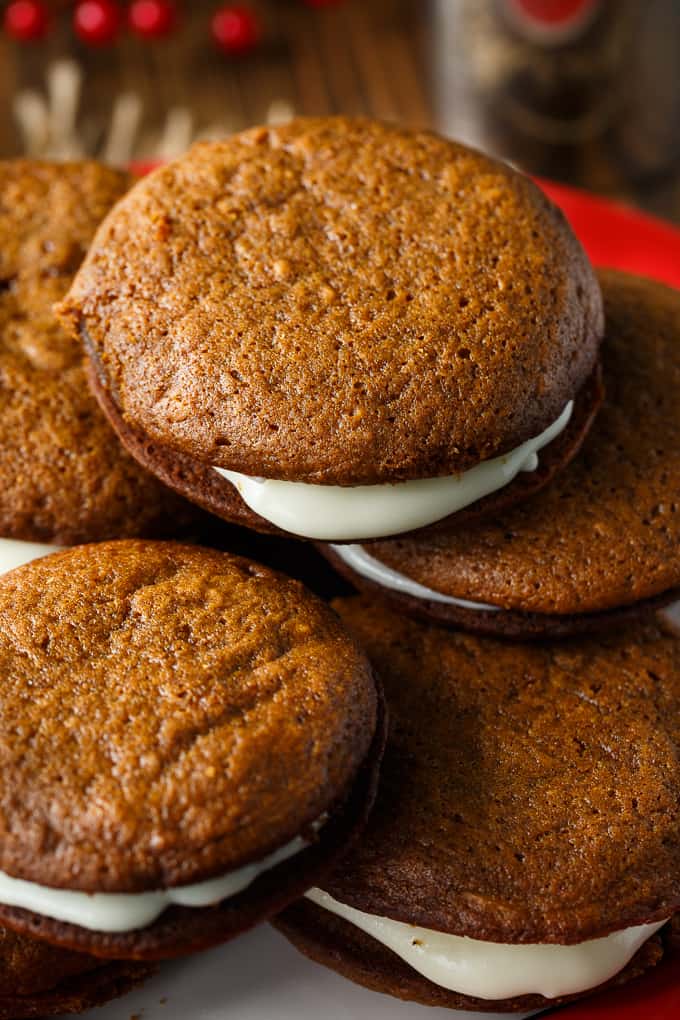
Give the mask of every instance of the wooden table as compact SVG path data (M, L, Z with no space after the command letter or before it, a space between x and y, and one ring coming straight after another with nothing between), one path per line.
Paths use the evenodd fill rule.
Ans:
M209 38L210 17L217 3L188 2L182 28L168 40L149 44L127 35L110 48L95 50L81 46L70 31L70 4L60 0L50 36L38 44L21 46L0 36L0 156L7 157L26 151L26 139L18 127L14 111L20 95L25 108L46 92L48 69L56 61L73 60L83 81L74 132L63 145L64 114L62 99L61 137L28 145L33 151L66 156L84 153L117 158L153 159L174 156L196 137L218 136L260 122L286 119L292 114L365 114L422 126L441 126L442 118L442 76L447 58L433 34L433 0L351 0L333 7L311 9L298 0L258 0L257 5L267 32L262 48L249 58L234 60L218 55ZM594 141L569 159L543 161L535 147L518 158L530 171L541 172L646 206L656 213L680 221L680 166L672 165L648 177L628 174L626 165L612 156L604 141ZM122 147L109 137L114 106L124 138ZM444 97L446 105L462 101L455 93ZM678 17L668 29L680 30ZM674 18L670 4L666 16Z

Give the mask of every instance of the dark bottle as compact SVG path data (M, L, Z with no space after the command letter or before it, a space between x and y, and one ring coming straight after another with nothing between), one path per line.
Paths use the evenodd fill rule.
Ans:
M680 4L675 0L433 0L434 94L439 126L448 133L511 160L529 170L607 190L623 190L626 184L673 169L680 155Z

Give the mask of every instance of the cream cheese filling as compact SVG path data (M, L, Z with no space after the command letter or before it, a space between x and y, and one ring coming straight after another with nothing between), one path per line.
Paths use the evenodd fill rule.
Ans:
M330 545L335 554L356 573L386 588L420 599L458 606L465 609L492 612L499 612L499 607L484 603L471 601L443 594L418 583L369 555L364 546L353 544Z
M597 987L620 972L639 949L666 921L640 925L614 932L607 936L572 945L492 943L461 936L451 935L362 912L339 902L320 889L312 889L305 894L312 902L348 921L393 951L412 968L437 985L463 995L490 1000L499 1000L532 994L552 998L579 993Z
M58 546L4 538L0 538L0 575L31 561L58 551Z
M333 542L387 537L427 526L452 514L507 485L522 471L534 472L538 466L538 452L553 440L566 428L573 411L573 401L569 401L556 421L540 434L507 453L481 463L458 475L414 480L392 484L349 486L320 485L254 477L215 466L214 470L233 484L246 504L257 514L286 532L309 539Z
M86 892L48 887L0 873L0 904L22 908L52 919L77 925L88 930L109 933L122 933L144 928L152 923L172 904L198 908L212 906L244 890L260 875L303 850L310 844L299 836L262 859L221 876L198 883L140 893Z

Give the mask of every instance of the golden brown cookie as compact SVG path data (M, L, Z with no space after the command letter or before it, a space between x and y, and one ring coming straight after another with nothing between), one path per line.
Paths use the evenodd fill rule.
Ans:
M629 627L626 634L540 645L516 645L445 630L395 616L383 603L363 597L334 602L343 620L362 642L383 682L390 715L390 729L375 809L359 842L320 885L337 902L368 915L513 949L538 944L569 947L669 918L680 909L680 764L680 642L649 623ZM347 920L309 900L284 912L276 924L309 954L368 986L426 1003L479 1009L484 994L449 992ZM661 947L646 928L639 951L590 984L547 999L530 988L511 996L487 996L486 1009L538 1009L612 979L631 976L657 960ZM520 961L512 956L508 966L519 968Z
M85 378L81 345L68 336L52 314L52 305L64 296L85 254L98 224L131 183L129 176L94 162L58 163L18 160L0 162L0 445L0 533L1 537L60 544L154 533L176 533L177 525L188 520L188 508L146 472L123 450L90 393Z
M372 801L382 740L381 707L370 665L332 612L298 583L249 561L211 550L168 543L124 541L77 547L28 564L0 578L0 761L4 778L0 800L0 917L4 925L68 948L112 958L158 958L195 950L227 939L284 906L310 886L360 827ZM16 878L31 883L28 898L24 887L17 893Z
M558 636L612 626L677 598L680 591L680 346L680 292L654 282L611 270L600 272L608 324L603 354L606 401L577 458L533 500L482 521L435 534L373 543L357 556L346 549L326 550L333 562L361 587L379 588L382 594L405 611L475 631L514 637ZM380 566L401 575L402 580L384 577L388 587L365 559L366 554ZM466 607L455 599L496 607L495 611ZM430 590L416 596L409 582Z
M98 396L120 436L137 457L178 490L217 513L255 527L295 530L242 505L236 482L216 474L215 467L258 478L329 487L379 486L459 474L519 447L551 427L580 394L579 410L558 453L547 446L542 457L556 469L574 452L597 398L596 387L584 389L595 371L602 326L601 296L591 266L562 215L525 176L476 152L436 136L359 118L300 119L280 128L258 128L221 142L204 143L136 185L105 223L61 308L61 320L85 343L92 359ZM506 488L507 499L526 495L527 479ZM534 487L549 475L534 473Z

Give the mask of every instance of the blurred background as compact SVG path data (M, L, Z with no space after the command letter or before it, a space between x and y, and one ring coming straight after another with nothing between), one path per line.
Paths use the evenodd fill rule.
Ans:
M2 0L0 43L0 156L41 155L62 158L95 155L112 162L145 164L177 155L195 138L225 135L255 123L284 121L296 114L363 113L440 130L512 161L529 171L632 202L680 222L680 0L249 0L240 4L209 0Z

